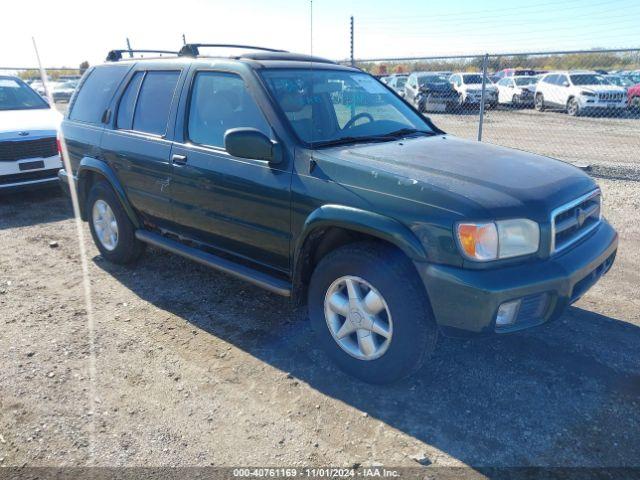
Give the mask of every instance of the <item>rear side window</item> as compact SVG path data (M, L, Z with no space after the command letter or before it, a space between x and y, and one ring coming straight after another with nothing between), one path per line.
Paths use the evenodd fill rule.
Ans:
M134 111L137 98L141 83L144 76L144 72L136 72L130 81L119 103L116 125L118 129L124 129L131 130L132 128Z
M179 71L150 71L146 73L139 93L134 115L132 129L138 131L163 136L166 132L168 116L171 104L180 73Z
M188 133L191 141L198 144L220 147L224 147L224 135L227 130L234 128L245 127L255 128L270 137L270 129L260 110L247 90L241 77L235 74L218 72L200 72L196 74L192 90L188 124Z
M125 75L129 67L125 65L110 65L97 67L90 72L87 77L82 83L71 108L69 119L94 124L101 123L103 114L107 108L116 89Z

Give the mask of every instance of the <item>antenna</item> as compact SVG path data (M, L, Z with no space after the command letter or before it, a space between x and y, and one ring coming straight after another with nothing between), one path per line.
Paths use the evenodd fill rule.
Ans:
M355 66L354 53L354 18L352 15L350 18L350 56L351 66L353 67Z

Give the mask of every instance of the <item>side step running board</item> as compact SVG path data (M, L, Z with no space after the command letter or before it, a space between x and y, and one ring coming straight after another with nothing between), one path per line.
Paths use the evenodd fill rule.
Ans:
M144 230L137 230L134 235L141 241L182 256L199 263L231 275L282 296L291 296L291 285L287 282L246 266L235 263L231 261L203 251L186 246L181 243L158 234Z

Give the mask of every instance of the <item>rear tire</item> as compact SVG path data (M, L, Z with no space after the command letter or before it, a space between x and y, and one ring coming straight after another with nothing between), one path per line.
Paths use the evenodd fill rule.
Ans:
M435 348L437 329L423 284L409 259L401 252L391 247L371 242L362 242L344 246L330 253L323 258L313 273L308 292L308 307L312 326L319 344L343 371L366 382L380 384L393 382L410 375L418 370Z
M96 245L103 257L111 262L118 264L127 264L137 260L144 250L145 244L135 237L135 227L124 210L120 201L111 187L106 181L99 181L92 186L88 196L86 206L91 234Z

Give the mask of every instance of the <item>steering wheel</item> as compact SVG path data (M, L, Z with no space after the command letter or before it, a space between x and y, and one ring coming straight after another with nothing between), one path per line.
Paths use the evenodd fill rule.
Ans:
M369 122L373 122L374 121L373 116L366 112L361 112L353 117L346 123L342 129L343 131L348 129L351 128L356 121L362 118L367 118Z

